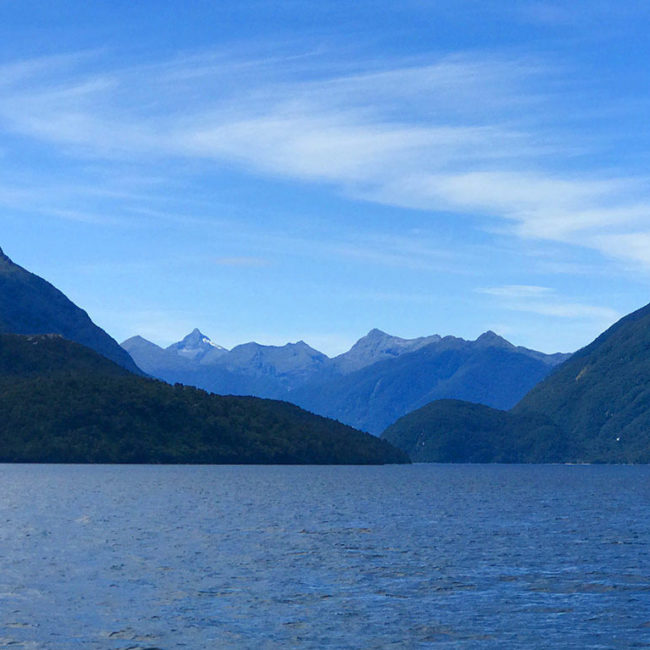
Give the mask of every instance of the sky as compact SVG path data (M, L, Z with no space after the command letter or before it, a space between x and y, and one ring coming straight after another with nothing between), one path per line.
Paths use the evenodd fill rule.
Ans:
M197 327L225 348L253 340L274 346L301 339L331 356L342 352L373 327L407 339L435 333L473 339L490 328L514 343L548 352L578 350L623 315L650 302L650 3L638 1L344 0L92 0L0 0L0 246L14 261L54 283L119 342L136 334L166 346Z

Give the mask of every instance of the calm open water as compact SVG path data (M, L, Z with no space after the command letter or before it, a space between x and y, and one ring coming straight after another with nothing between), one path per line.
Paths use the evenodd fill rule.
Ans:
M650 466L533 466L429 465L372 467L124 466L1 465L0 478L0 647L37 649L216 648L621 648L650 647Z

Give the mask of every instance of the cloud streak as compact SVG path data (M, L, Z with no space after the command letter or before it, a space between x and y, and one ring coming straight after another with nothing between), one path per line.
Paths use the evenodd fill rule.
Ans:
M569 172L558 163L582 146L549 127L545 114L554 109L553 98L538 89L551 85L554 69L529 59L460 55L442 57L432 62L389 62L370 70L328 70L320 60L289 57L272 61L233 59L215 53L127 69L101 70L91 54L21 62L0 67L0 129L48 145L71 158L131 162L142 167L161 159L181 159L302 181L328 184L349 197L388 205L468 217L483 229L500 229L522 239L554 241L592 249L604 255L650 269L650 257L644 249L650 217L650 188L646 179L631 173L612 173L589 166Z
M493 297L499 301L501 307L513 311L523 312L563 319L596 321L604 325L608 325L620 318L620 314L611 308L591 305L564 299L558 296L553 288L533 285L503 285L505 286L481 288L477 289L477 293Z

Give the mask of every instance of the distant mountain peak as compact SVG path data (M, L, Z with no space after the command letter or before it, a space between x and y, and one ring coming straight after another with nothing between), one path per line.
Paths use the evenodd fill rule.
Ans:
M207 341L211 340L197 328L194 328L191 332L182 339L183 342L189 342L187 343L198 341L196 342Z
M316 354L319 356L327 356L322 353L311 346L303 340L300 340L294 343L288 343L283 347L301 351L305 351Z
M180 341L169 346L166 350L184 358L202 362L206 362L216 356L219 357L227 353L226 348L214 343L208 336L204 334L196 327Z
M373 339L380 338L394 338L385 332L377 328L372 328L367 334L364 338L368 339L369 338Z
M480 341L485 341L499 339L503 339L492 330L488 330L482 334L475 340Z
M208 336L204 334L197 328L195 328L179 342L170 347L177 349L185 349L201 347L203 348L208 347L224 350L226 349L213 342Z
M123 347L127 346L132 343L139 343L150 344L151 342L139 335L135 335L125 340L119 345Z
M352 349L360 347L366 347L369 345L379 345L386 341L394 341L404 340L397 337L393 336L377 328L372 328L366 335L362 337L353 345Z
M413 339L405 339L391 335L377 328L373 328L363 337L356 342L349 351L335 358L335 363L339 371L346 374L377 362L397 357L403 354L414 351L429 344L440 342L440 336L435 335Z
M502 337L490 329L482 334L476 339L476 343L493 346L497 345L503 347L514 347L512 344Z
M158 350L162 351L162 349L154 343L139 335L135 335L127 339L120 344L121 347L131 354L135 349L140 349L140 350L149 348Z
M5 265L6 266L16 266L12 260L6 255L2 249L1 247L0 249L0 261L2 261Z

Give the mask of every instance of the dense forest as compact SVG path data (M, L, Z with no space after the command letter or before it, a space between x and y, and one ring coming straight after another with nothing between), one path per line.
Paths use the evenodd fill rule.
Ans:
M536 412L544 413L556 423L583 453L579 458L594 462L650 463L650 304L623 318L560 367L550 376L534 388L512 409L512 413L518 415Z
M445 400L434 402L400 419L384 432L382 437L409 453L413 461L450 462L573 462L596 463L650 463L650 304L620 320L590 344L573 355L536 386L510 411L500 411L475 404Z
M374 464L409 461L406 455L386 442L335 421L314 415L288 403L249 397L217 396L195 388L168 384L132 374L89 349L56 336L23 336L2 334L0 340L0 462L184 463L271 463Z
M413 462L461 462L478 463L499 462L504 463L561 462L575 454L575 450L558 427L548 417L535 413L516 415L482 405L458 400L437 400L402 418L385 430L383 438L408 453Z

